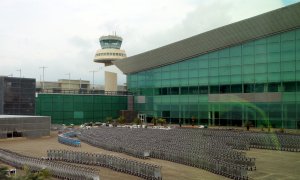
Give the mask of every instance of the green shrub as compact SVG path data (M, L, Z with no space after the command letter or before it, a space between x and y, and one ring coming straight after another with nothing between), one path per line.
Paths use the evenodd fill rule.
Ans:
M126 120L124 116L120 116L118 119L118 123L121 124L125 124Z
M158 119L155 117L153 117L151 121L151 123L153 123L155 127L157 124Z
M110 124L111 124L113 120L112 117L106 117L106 122Z
M141 119L136 117L133 121L134 124L139 125L141 124Z
M166 125L166 119L160 118L159 118L157 122L158 123L162 124L161 125L162 127L165 123Z

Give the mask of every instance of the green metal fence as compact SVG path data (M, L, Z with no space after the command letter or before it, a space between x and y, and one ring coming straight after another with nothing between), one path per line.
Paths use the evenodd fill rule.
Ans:
M66 94L39 94L36 98L36 115L51 116L52 120L52 124L80 124L88 122L104 122L107 117L115 118L119 116L119 110L127 110L127 96L119 96L97 95L88 95Z

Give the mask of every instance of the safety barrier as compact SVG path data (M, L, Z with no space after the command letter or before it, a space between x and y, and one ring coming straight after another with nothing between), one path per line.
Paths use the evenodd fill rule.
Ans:
M45 169L49 170L50 174L55 177L61 179L80 180L84 179L89 180L100 180L100 178L97 170L93 168L59 162L51 161L32 157L24 156L8 150L2 149L0 149L0 160L5 163L17 168L22 168L26 165L29 169L29 170L34 172L39 171L43 169Z
M76 132L72 131L70 132L68 132L61 134L58 135L58 142L62 143L63 144L70 145L68 146L80 147L81 145L81 144L80 140L74 138L72 138L76 136Z
M161 167L156 165L151 164L127 159L114 156L110 155L90 153L84 152L80 152L65 150L47 150L48 160L57 160L75 163L83 164L100 166L112 169L113 170L121 172L126 173L147 179L156 180L162 180L161 171Z

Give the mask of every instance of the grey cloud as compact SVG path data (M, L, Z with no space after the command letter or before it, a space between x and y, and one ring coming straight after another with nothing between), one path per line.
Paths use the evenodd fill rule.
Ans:
M142 36L141 38L131 37L130 41L134 42L127 45L132 55L138 54L153 49L187 38L225 25L250 17L269 11L273 9L279 8L283 5L280 0L265 0L259 8L255 8L260 1L261 0L252 0L251 2L247 2L245 6L241 5L239 0L235 0L231 1L227 0L224 1L212 0L208 2L210 3L205 2L199 3L196 9L188 14L186 16L180 23L176 24L171 28L167 29L163 29L158 33ZM143 46L136 46L136 44L140 44Z
M89 71L104 66L93 62L94 53L100 48L98 40L99 36L110 34L114 31L124 39L122 47L129 56L157 48L229 23L270 10L281 7L280 0L253 0L249 1L235 0L190 0L148 1L142 2L138 0L124 1L108 1L92 0L85 2L61 1L57 0L49 1L10 1L0 1L0 44L0 73L4 75L13 74L17 75L16 69L21 68L25 77L33 77L39 79L41 73L40 66L47 66L45 79L54 81L66 77L66 73L71 73L71 78L92 80L92 75ZM96 83L103 82L103 72L97 72ZM125 76L121 76L121 81L125 82Z

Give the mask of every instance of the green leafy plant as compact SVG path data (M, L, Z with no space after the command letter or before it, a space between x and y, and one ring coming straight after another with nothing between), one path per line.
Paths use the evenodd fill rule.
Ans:
M7 175L9 174L7 174L8 168L6 167L0 167L0 179L7 180L5 179L9 179Z
M248 132L250 129L251 124L252 125L251 121L246 121L244 125L247 129Z
M153 117L151 121L151 123L153 123L155 127L157 124L158 119L155 117Z
M192 121L192 126L196 125L195 124L196 117L194 116L193 115L191 119Z
M264 132L264 126L262 125L260 127L262 132L263 130Z
M106 122L110 124L111 124L113 120L112 117L106 117Z
M284 128L280 128L279 131L281 133L285 133L285 129Z
M162 124L161 125L162 127L165 123L166 125L166 119L160 118L159 118L157 122L158 123Z
M33 180L42 180L51 179L51 175L49 171L47 169L43 169L37 172L31 172L28 166L24 166L25 175L23 176L17 177L17 179L20 178L18 179Z
M141 124L141 119L136 117L137 118L134 118L133 122L134 124L139 125Z
M23 175L18 175L9 177L7 171L8 173L8 168L6 167L0 167L0 179L3 180L46 180L51 179L51 175L49 171L47 169L43 169L37 172L31 172L28 166L24 166L23 168L25 172L25 174Z
M126 120L124 116L120 116L117 121L118 121L119 124L123 124L127 121Z

